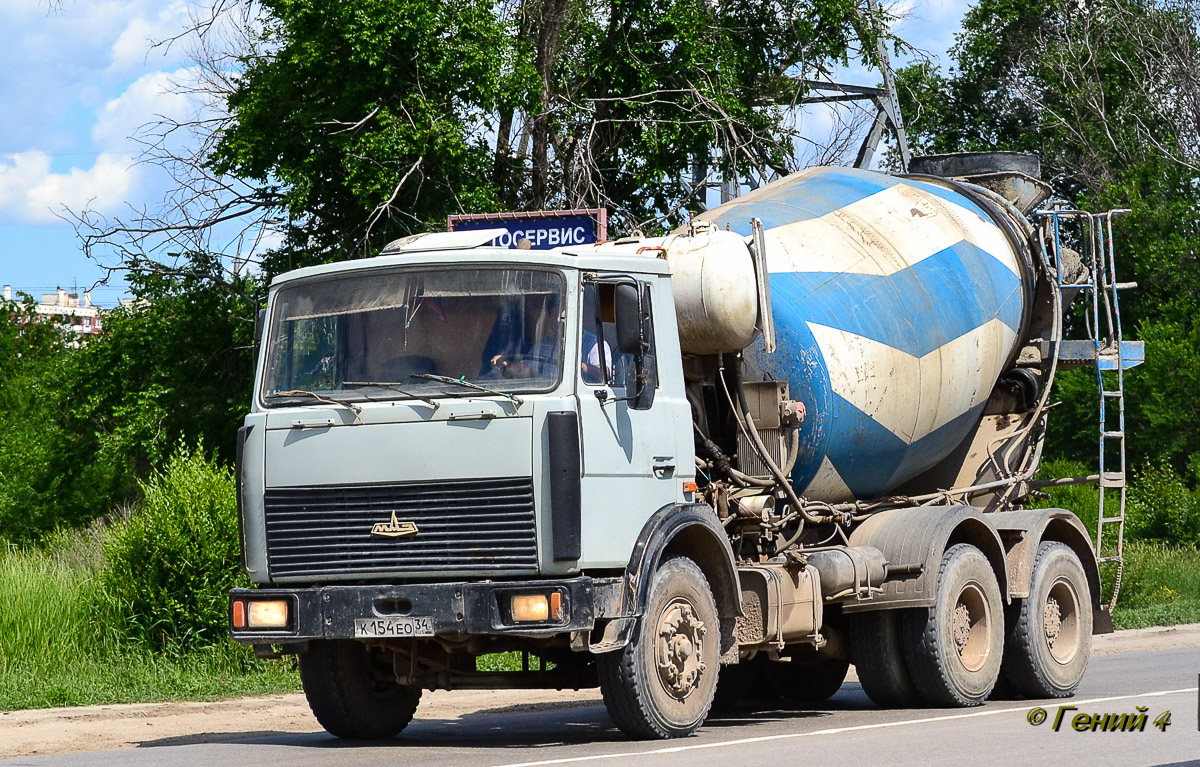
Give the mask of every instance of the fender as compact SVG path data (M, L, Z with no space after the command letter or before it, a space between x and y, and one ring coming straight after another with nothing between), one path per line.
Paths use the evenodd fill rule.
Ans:
M1024 598L1029 596L1032 571L1039 545L1044 540L1060 542L1068 546L1077 554L1087 576L1093 609L1100 609L1101 589L1098 562L1086 529L1074 513L1061 509L1031 509L995 513L993 520L1007 550L1007 566L1011 597Z
M644 614L652 576L665 555L676 554L688 556L699 566L709 582L720 618L722 656L736 648L734 629L736 618L741 615L741 594L734 558L729 541L712 508L704 504L668 504L654 513L644 525L634 546L629 563L619 581L620 595L614 594L597 605L597 618L604 619L599 635L591 640L589 649L593 653L608 652L622 648L630 641L640 617Z
M998 514L988 514L969 506L927 506L883 511L867 519L850 536L850 546L874 546L882 551L891 567L921 565L920 574L885 580L882 592L869 601L844 604L843 612L863 612L872 610L932 606L936 599L936 581L942 556L950 545L966 542L979 548L992 566L1002 593L1010 603L1009 580L1004 547L991 520Z
M709 581L719 614L723 620L741 615L741 593L733 554L728 538L713 509L705 504L667 504L652 515L641 530L624 575L623 614L629 616L641 616L645 610L652 575L666 554L687 555L698 565Z

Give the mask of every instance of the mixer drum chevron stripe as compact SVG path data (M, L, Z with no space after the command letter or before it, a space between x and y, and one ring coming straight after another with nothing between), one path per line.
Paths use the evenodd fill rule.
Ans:
M801 451L792 479L809 498L834 502L880 496L939 462L971 433L997 380L1016 353L1033 290L1013 243L981 207L951 188L869 172L839 168L818 168L789 176L700 216L748 236L755 217L766 226L766 252L779 351L764 355L760 340L747 353L750 381L766 376L789 381L792 395L807 405Z

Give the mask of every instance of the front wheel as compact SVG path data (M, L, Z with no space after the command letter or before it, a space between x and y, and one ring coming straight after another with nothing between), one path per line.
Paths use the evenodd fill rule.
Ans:
M1032 698L1057 698L1071 695L1082 679L1090 654L1092 619L1090 592L1085 572L1076 553L1065 544L1047 541L1039 546L1032 573L1029 596L1021 601L1015 611L1016 619L1007 637L1003 673L1015 691Z
M659 739L691 735L703 724L711 706L717 684L720 654L720 627L715 602L706 579L697 565L686 557L674 557L663 562L654 574L645 611L628 645L619 650L597 656L597 666L605 705L615 724L630 737L642 739Z
M396 681L391 664L379 650L370 650L360 642L349 640L323 640L311 642L309 649L299 656L299 669L303 688L313 714L324 729L331 734L343 739L383 739L393 737L405 728L413 717L421 695L421 689L401 685Z

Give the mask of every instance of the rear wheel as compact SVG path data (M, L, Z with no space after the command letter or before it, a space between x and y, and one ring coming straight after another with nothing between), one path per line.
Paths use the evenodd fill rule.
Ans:
M643 739L681 737L691 734L702 725L709 711L717 685L720 653L720 631L715 601L703 573L693 561L684 557L674 557L662 563L654 575L645 611L628 645L622 649L597 656L597 665L605 704L614 723L629 736Z
M901 645L900 626L903 610L890 609L855 614L850 617L849 632L851 655L862 688L874 703L883 708L906 707L917 705L919 699L906 665Z
M309 649L299 656L300 676L305 694L314 715L323 728L331 734L344 739L381 739L393 737L405 728L412 719L421 695L420 689L397 684L389 658L377 650L370 650L360 642L349 640L323 640L311 642Z
M1003 667L1003 674L1015 691L1030 697L1066 697L1072 694L1082 679L1090 654L1092 619L1090 592L1085 572L1077 554L1064 543L1045 541L1039 547L1032 572L1029 597L1020 601L1015 611L1016 619L1007 637Z
M967 544L958 544L949 548L943 556L938 577L935 605L927 610L914 610L906 615L901 629L905 657L915 688L927 704L954 707L981 705L991 692L999 676L1004 642L1003 604L995 574L986 558L978 548Z

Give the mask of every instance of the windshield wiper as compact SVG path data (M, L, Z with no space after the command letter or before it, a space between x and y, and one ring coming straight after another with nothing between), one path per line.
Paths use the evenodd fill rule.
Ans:
M466 380L465 376L457 378L428 373L413 373L410 377L421 379L429 380L458 385L509 399L513 403L515 407L520 407L523 400L514 394L510 393L506 393Z
M343 386L371 387L384 388L398 393L407 397L420 400L428 405L436 411L439 407L439 403L429 398L406 391L395 384L391 382L367 381L344 381Z
M342 407L351 411L354 415L359 424L364 424L360 416L361 407L352 403L320 395L314 392L305 390L288 390L286 391L276 392L266 397L269 399L298 396L308 396L322 403L336 405Z

